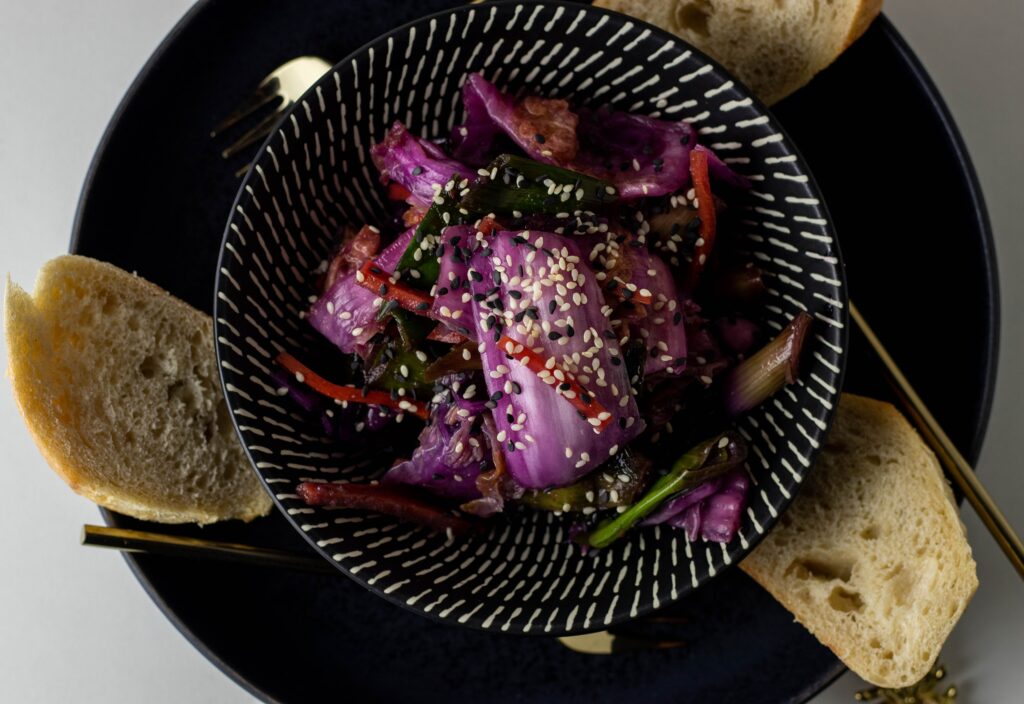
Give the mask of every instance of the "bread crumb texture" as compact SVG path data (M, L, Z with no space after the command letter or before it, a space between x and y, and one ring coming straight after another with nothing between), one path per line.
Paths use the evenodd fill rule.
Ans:
M795 500L763 542L741 563L741 567L785 605L794 616L862 678L878 686L903 687L919 681L928 671L978 585L976 568L955 503L935 456L899 412L889 404L844 393L826 445Z
M5 323L10 359L10 375L18 405L40 449L53 468L77 492L110 509L146 520L174 523L189 522L207 523L232 518L247 520L268 513L272 503L247 460L235 434L221 390L215 360L210 318L142 279L108 264L69 254L50 261L40 271L33 296L7 281Z
M806 83L818 72L830 64L850 44L864 32L881 8L880 0L597 0L595 4L633 16L672 32L715 59L768 104L775 103Z

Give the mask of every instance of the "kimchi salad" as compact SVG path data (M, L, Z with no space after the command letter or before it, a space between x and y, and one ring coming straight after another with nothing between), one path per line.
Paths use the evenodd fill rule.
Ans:
M771 337L757 320L765 292L760 270L744 257L728 203L743 196L750 184L699 142L692 125L535 96L513 97L475 73L463 86L464 123L436 139L420 138L397 121L371 152L394 213L389 221L341 231L335 251L310 278L315 292L305 320L336 348L332 358L297 349L280 353L274 373L281 392L319 419L329 439L403 446L401 460L369 483L304 482L297 493L310 505L366 509L457 535L473 529L495 514L523 509L575 515L571 539L587 548L603 548L636 526L662 524L685 530L690 540L729 541L739 528L750 484L745 465L748 444L733 428L734 419L796 379L800 349L811 319L802 313Z

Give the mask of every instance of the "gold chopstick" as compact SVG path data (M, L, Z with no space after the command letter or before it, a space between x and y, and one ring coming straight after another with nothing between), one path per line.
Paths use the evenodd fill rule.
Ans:
M1021 540L979 480L970 465L957 449L905 377L851 300L849 304L850 316L883 363L890 381L904 408L953 481L974 509L1019 574L1024 578L1024 545Z
M110 548L127 552L153 554L181 557L218 559L268 567L287 568L322 573L338 574L337 570L321 557L294 552L255 547L248 545L215 541L103 526L84 525L81 539L82 545Z

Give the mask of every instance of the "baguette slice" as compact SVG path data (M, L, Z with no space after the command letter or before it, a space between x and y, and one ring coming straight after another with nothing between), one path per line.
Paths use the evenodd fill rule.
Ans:
M19 408L44 457L73 490L104 507L142 519L170 523L196 522L202 524L228 519L248 520L268 513L272 503L249 464L236 437L221 390L214 355L211 319L152 284L111 265L83 257L67 255L49 261L40 271L32 297L8 279L5 318L10 363L9 372Z
M916 683L927 673L978 585L976 567L953 497L935 457L902 415L891 404L843 393L826 446L796 499L765 539L740 565L861 678L881 687L901 687Z
M594 4L639 18L677 35L713 58L749 87L766 103L773 104L807 83L813 76L831 63L862 34L881 10L882 0L595 0Z

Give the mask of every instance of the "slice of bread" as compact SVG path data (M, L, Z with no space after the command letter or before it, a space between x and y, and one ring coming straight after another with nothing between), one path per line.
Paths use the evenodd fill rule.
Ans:
M827 443L797 497L762 543L739 566L780 601L803 625L862 678L880 687L903 687L917 682L926 674L978 586L976 567L953 497L936 458L901 414L891 404L843 393Z
M210 318L148 282L111 265L83 257L67 255L52 260L41 268L33 296L7 280L5 326L15 398L30 430L47 461L76 492L109 509L146 520L170 523L196 522L202 524L228 519L248 520L268 513L272 502L248 463L233 428L218 379Z
M862 34L881 10L882 0L595 0L594 4L639 18L677 35L713 58L749 87L766 103L773 104L807 83L817 73L826 67Z

